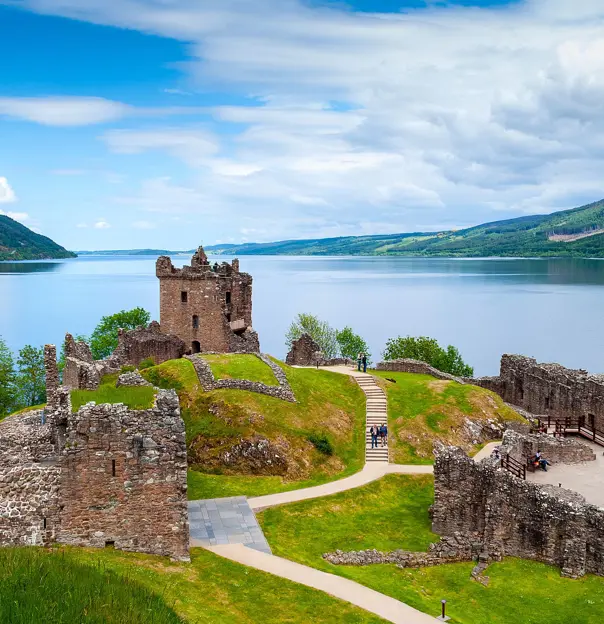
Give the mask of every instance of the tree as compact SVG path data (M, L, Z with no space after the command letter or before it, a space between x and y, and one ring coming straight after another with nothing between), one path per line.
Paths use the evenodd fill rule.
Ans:
M128 311L123 310L115 314L103 317L91 335L90 340L90 345L93 357L97 360L104 359L112 354L118 344L118 329L130 330L135 329L139 326L147 326L150 321L150 313L141 307L138 307Z
M305 333L310 335L319 346L324 357L328 359L336 357L338 352L338 344L336 338L336 331L325 321L320 320L317 316L302 313L297 316L295 320L291 325L286 335L286 345L290 350L293 342L301 337Z
M27 345L19 351L19 355L17 361L17 371L16 386L17 384L21 404L26 407L42 404L46 401L45 373L44 360L44 351L43 347L36 348L30 345Z
M362 352L366 354L368 362L370 361L371 357L367 344L363 338L353 332L352 328L347 326L341 330L336 330L336 339L338 344L340 355L343 357L356 360L359 353Z
M12 412L17 407L16 402L15 372L13 355L3 339L0 336L0 418Z
M383 354L384 360L392 360L402 358L410 358L426 362L438 370L458 376L467 377L472 377L475 370L464 362L457 348L451 345L447 346L446 349L442 348L435 339L427 337L399 337L388 340Z

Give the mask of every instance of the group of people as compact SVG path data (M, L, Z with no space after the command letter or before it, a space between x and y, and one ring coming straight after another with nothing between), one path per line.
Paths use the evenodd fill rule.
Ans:
M363 372L366 372L367 368L367 356L364 352L359 352L357 356L357 361L358 369L359 373L361 371L361 367L363 368Z
M379 448L378 439L382 440L381 441L381 446L383 447L387 445L387 441L388 431L386 423L381 425L382 426L372 425L369 430L371 437L371 448Z
M537 450L536 454L530 458L530 460L535 468L540 467L542 470L547 471L547 466L552 464L545 458L540 450Z

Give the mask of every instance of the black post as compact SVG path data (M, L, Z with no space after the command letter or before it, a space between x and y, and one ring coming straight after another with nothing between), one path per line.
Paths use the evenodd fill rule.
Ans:
M442 611L441 616L443 620L444 621L446 617L446 601L444 598L442 601L441 599Z

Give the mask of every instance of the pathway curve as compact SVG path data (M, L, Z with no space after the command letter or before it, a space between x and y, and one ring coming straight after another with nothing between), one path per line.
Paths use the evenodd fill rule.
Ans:
M434 624L435 618L415 609L408 605L353 581L272 555L248 548L240 544L230 545L212 546L207 549L218 555L239 563L327 593L337 598L344 600L395 624Z

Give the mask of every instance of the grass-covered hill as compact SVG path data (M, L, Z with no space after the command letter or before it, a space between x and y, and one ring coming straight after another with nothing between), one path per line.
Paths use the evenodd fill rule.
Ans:
M463 230L423 233L410 233L354 237L284 241L269 243L250 243L239 245L218 245L205 248L213 254L262 255L381 255L443 257L539 257L543 256L604 257L604 199L592 204L547 215L536 215L488 223Z
M57 259L75 257L74 253L68 251L50 239L32 231L20 223L4 215L0 215L0 260L24 260L47 259Z
M362 469L364 460L365 397L356 383L347 376L320 370L292 368L281 363L297 399L295 404L265 395L239 390L219 390L203 392L192 365L187 359L169 361L143 371L143 375L158 387L176 389L180 398L183 418L186 426L189 461L189 498L196 499L235 495L258 495L313 485L346 476ZM206 356L216 378L239 378L276 385L277 381L271 369L256 357L245 355Z
M433 464L433 446L436 439L447 444L459 446L470 453L477 451L486 442L492 439L500 439L501 429L506 422L523 419L496 394L480 387L436 379L427 375L380 371L373 371L383 380L381 384L388 396L390 462L404 464Z

